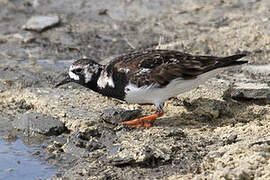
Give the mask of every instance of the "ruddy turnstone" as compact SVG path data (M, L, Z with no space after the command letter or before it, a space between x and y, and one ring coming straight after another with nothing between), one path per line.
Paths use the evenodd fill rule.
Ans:
M248 61L236 61L240 58L244 57L246 54L238 54L225 57L205 56L193 55L173 50L146 50L144 51L134 52L114 58L106 65L102 65L91 59L81 59L77 60L70 66L68 76L63 81L56 85L56 87L70 82L74 82L82 85L100 94L111 97L131 103L146 104L154 104L157 108L156 114L129 121L122 123L131 127L150 127L154 124L155 119L163 115L163 106L165 101L170 98L194 88L203 83L210 78L216 75L225 67L244 64Z

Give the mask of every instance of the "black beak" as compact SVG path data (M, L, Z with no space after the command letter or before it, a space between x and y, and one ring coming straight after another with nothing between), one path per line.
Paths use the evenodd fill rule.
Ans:
M69 83L73 81L68 75L66 78L59 83L55 85L55 89L56 88L62 85Z

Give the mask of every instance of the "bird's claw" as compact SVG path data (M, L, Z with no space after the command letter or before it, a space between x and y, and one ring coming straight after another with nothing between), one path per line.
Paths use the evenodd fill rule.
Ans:
M126 125L133 128L139 127L143 127L148 128L152 127L155 121L155 119L150 119L152 120L146 119L146 120L141 118L139 119L137 119L129 121L123 122L122 124Z

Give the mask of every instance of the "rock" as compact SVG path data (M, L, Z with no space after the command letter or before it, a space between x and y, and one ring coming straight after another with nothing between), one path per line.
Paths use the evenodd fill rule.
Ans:
M40 4L39 0L35 0L31 3L33 3L33 7L35 8L39 8L37 7L41 5Z
M144 165L142 166L152 165L156 159L160 158L160 154L157 153L158 151L155 152L153 149L147 146L143 146L135 149L130 150L129 148L119 148L119 152L114 155L108 157L108 158L112 164L112 165L119 166L129 165L131 164ZM166 160L169 160L170 158L168 154L167 153ZM164 154L163 152L162 155Z
M99 9L98 12L99 15L107 15L108 13L108 9Z
M196 115L196 118L199 118L200 121L207 121L218 118L221 115L227 114L227 104L223 101L212 99L200 98L198 99L190 100L188 99L183 101L185 108L190 111Z
M223 143L225 145L229 145L234 143L237 142L237 135L235 134L233 134L228 137L226 139Z
M64 144L62 148L65 153L69 153L76 156L81 157L87 157L89 152L84 148L82 148L70 141L71 142L66 142L68 143Z
M25 43L29 43L35 40L35 38L33 34L28 32L29 33L23 34L21 34L17 33L13 35L13 38L21 40L21 42Z
M0 44L5 43L8 41L8 37L6 36L0 35Z
M240 0L239 3L243 4L256 3L258 1L254 0Z
M2 137L3 140L4 138L4 140L12 142L12 141L16 141L18 138L17 134L15 132L11 131L12 132L9 132Z
M22 115L16 120L13 123L14 128L22 131L28 136L30 136L36 133L48 136L54 135L58 135L62 133L65 129L65 128L64 124L60 121L51 116L42 114L40 113L34 112L32 113L26 113Z
M255 74L256 75L261 74L259 75L269 76L270 74L270 64L266 64L268 65L256 65L244 66L242 69L242 70L251 74Z
M99 127L94 125L93 126L89 126L85 125L88 127L81 127L79 128L80 134L81 135L79 135L81 139L89 140L92 137L100 136L100 131L99 133L100 128ZM85 122L85 121L81 123L81 125L88 124L86 123Z
M27 30L38 31L36 32L41 32L46 29L54 26L60 23L60 19L59 17L55 15L56 16L35 16L29 19L25 25L24 24L23 29Z
M54 141L53 144L51 144L46 147L46 151L52 153L56 154L59 153L63 152L62 146L64 145L60 142Z
M270 100L270 87L265 83L250 83L238 82L240 83L236 83L226 91L224 93L223 97L230 97L237 100L247 100L251 99L256 100Z
M33 107L33 106L30 102L30 104L27 103L25 99L21 99L21 100L15 102L15 104L19 109L26 110L26 111L32 109Z
M134 131L133 133L129 132L122 131L117 133L118 137L112 141L113 143L107 149L108 154L107 155L108 161L113 165L119 167L133 166L134 165L144 167L157 167L160 165L165 164L172 161L174 165L184 165L182 161L189 161L198 156L194 151L187 140L183 132L179 129L172 129L165 130L165 129L161 132L157 129L153 129L148 132L145 139L141 135L142 131L138 132ZM118 136L121 134L121 137Z
M135 110L127 110L119 108L117 109L109 108L111 109L105 109L101 115L101 119L106 122L112 124L119 124L117 123L122 122L130 120L137 118L141 115L142 110L139 109Z

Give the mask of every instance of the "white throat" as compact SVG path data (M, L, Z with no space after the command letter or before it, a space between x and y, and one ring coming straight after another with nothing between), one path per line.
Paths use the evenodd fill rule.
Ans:
M97 85L101 88L105 88L107 85L113 88L115 87L114 82L112 78L112 76L108 76L107 72L105 71L107 70L102 70L101 74L97 82Z
M79 80L80 79L79 76L74 73L70 70L69 73L70 78L75 80Z
M87 83L91 81L93 74L94 73L91 73L86 70L84 71L85 77L85 83Z

